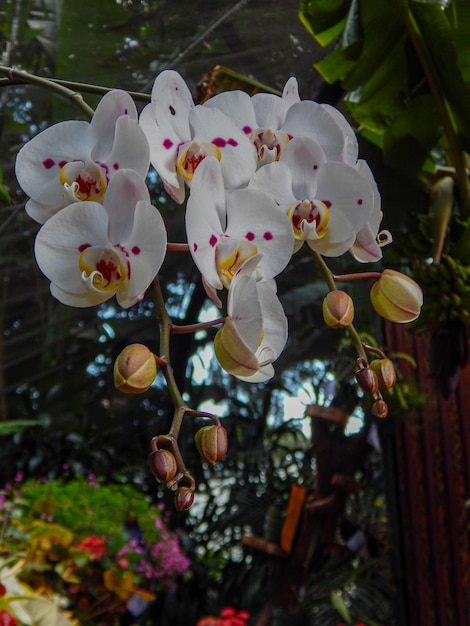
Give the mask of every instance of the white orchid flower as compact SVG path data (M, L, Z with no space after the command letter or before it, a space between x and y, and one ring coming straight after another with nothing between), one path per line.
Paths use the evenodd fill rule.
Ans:
M89 201L74 203L53 216L42 226L36 238L35 253L39 267L51 282L51 292L61 303L77 307L86 307L101 303L116 295L119 304L125 308L135 303L147 289L159 270L166 253L167 234L163 220L157 209L150 204L149 192L143 179L133 170L120 170L111 178L102 204Z
M363 263L379 261L382 257L382 247L392 242L392 234L387 230L379 231L383 215L381 209L381 197L375 180L369 166L365 161L360 159L355 166L355 169L365 178L370 182L373 191L374 199L374 203L372 212L366 225L358 232L354 243L349 251L356 260Z
M191 94L183 78L174 70L166 70L157 76L152 89L151 103L142 110L139 122L149 142L151 162L163 181L167 191L179 204L185 200L185 184L190 186L195 171L201 161L208 156L212 156L220 161L226 189L232 189L246 185L256 169L256 155L253 146L243 131L238 128L222 111L194 104Z
M293 137L309 137L321 145L327 160L345 162L353 165L357 160L358 146L356 135L344 116L334 107L309 100L300 100L296 78L292 77L286 83L281 97L272 94L258 93L251 97L243 91L233 91L217 94L206 102L205 106L223 111L252 141L256 147L259 167L279 159L283 151Z
M259 260L256 269L257 280L268 281L278 275L287 265L292 255L294 237L288 218L279 210L274 201L267 193L254 189L243 188L226 194L220 165L215 158L210 157L205 159L200 165L194 177L186 211L186 228L188 242L192 256L210 290L218 290L224 287L228 288L235 273L249 259L256 256Z
M48 128L29 141L19 152L16 160L15 173L21 187L30 198L25 205L26 211L33 219L42 224L65 206L78 201L101 201L112 178L119 169L133 169L145 178L150 164L149 147L144 134L138 125L136 107L130 95L121 90L112 90L103 97L97 107L91 122L72 120L60 122Z
M229 373L246 382L265 382L274 376L274 368L272 364L280 355L288 339L288 328L287 319L272 282L262 283L256 280L252 273L256 263L256 259L251 259L234 276L228 292L227 309L228 315L223 326L218 332L214 341L215 354L221 366Z
M305 241L314 250L322 255L336 257L349 250L354 243L358 232L367 224L374 210L374 190L369 179L365 177L354 167L345 163L327 161L325 154L320 145L312 139L304 138L297 138L290 141L283 153L280 161L265 166L257 171L250 182L248 189L257 189L269 193L290 219L295 239L294 252L299 250Z

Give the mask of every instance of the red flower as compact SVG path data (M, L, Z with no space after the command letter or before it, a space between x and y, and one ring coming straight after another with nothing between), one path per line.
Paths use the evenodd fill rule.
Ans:
M11 614L4 610L0 610L0 626L17 626L17 622L16 619L11 616Z
M94 556L95 560L99 560L107 553L106 545L106 541L104 538L94 535L90 535L79 543L78 548L79 548Z

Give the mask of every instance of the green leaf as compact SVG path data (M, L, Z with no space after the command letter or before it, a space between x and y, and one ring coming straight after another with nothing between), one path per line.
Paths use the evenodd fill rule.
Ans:
M436 144L440 131L440 122L432 96L428 94L423 94L411 100L407 106L386 131L383 137L384 162L391 167L407 171L410 176L417 173L423 166L432 148Z
M334 607L343 619L348 623L352 623L352 619L348 608L345 602L340 594L335 590L330 591L330 596L331 602Z

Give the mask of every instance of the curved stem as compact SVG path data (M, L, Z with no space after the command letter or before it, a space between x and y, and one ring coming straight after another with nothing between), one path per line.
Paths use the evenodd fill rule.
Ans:
M382 274L381 272L376 272L370 271L372 272L352 273L340 275L332 275L334 282L347 282L351 281L364 279L377 278L377 279L381 278Z
M170 335L173 324L167 312L159 279L157 275L152 284L152 291L159 320L160 332L160 357L166 364L161 370L166 380L169 393L175 408L175 411L169 434L176 439L179 433L185 412L187 407L182 397L174 376L170 359Z
M450 160L455 169L456 175L460 190L463 213L468 216L470 208L469 184L467 174L464 154L459 143L458 134L452 113L444 96L445 92L441 84L438 73L432 60L432 56L429 51L418 24L411 10L407 7L404 13L405 25L418 57L434 100L448 145Z
M83 100L83 96L78 92L62 85L50 79L36 76L28 73L24 71L4 66L0 66L0 75L4 76L8 79L10 84L17 82L22 82L37 85L56 93L66 98L81 109L81 110L90 120L95 111Z
M221 317L214 320L210 321L191 324L185 325L176 325L172 324L170 330L171 334L185 334L194 333L201 330L205 330L213 327L217 325L225 323L225 317Z
M321 255L310 249L312 255L320 269L324 277L330 291L336 291L336 286L334 276ZM364 346L359 334L353 324L351 324L346 327L347 332L348 332L355 347L359 357L364 359L368 362L367 356L365 351Z

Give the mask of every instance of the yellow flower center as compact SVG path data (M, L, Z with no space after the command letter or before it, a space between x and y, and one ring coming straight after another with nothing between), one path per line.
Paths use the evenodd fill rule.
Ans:
M60 182L64 186L67 196L70 196L71 201L100 201L104 196L106 190L107 184L105 172L101 166L91 161L73 161L65 164L60 171Z
M129 278L130 270L127 262L116 249L88 246L83 249L79 258L79 268L82 274L82 278L91 291L106 292L115 292L122 283Z
M311 201L305 200L299 203L291 205L288 212L288 217L290 218L293 228L295 239L305 239L305 233L306 225L313 224L315 227L317 238L323 237L327 232L326 227L329 221L329 210L327 206L324 202L317 200Z
M204 142L191 142L185 146L180 156L178 154L177 167L178 171L186 180L191 180L197 167L202 160L208 156L215 156L219 162L222 158L222 153L218 147L212 143Z

